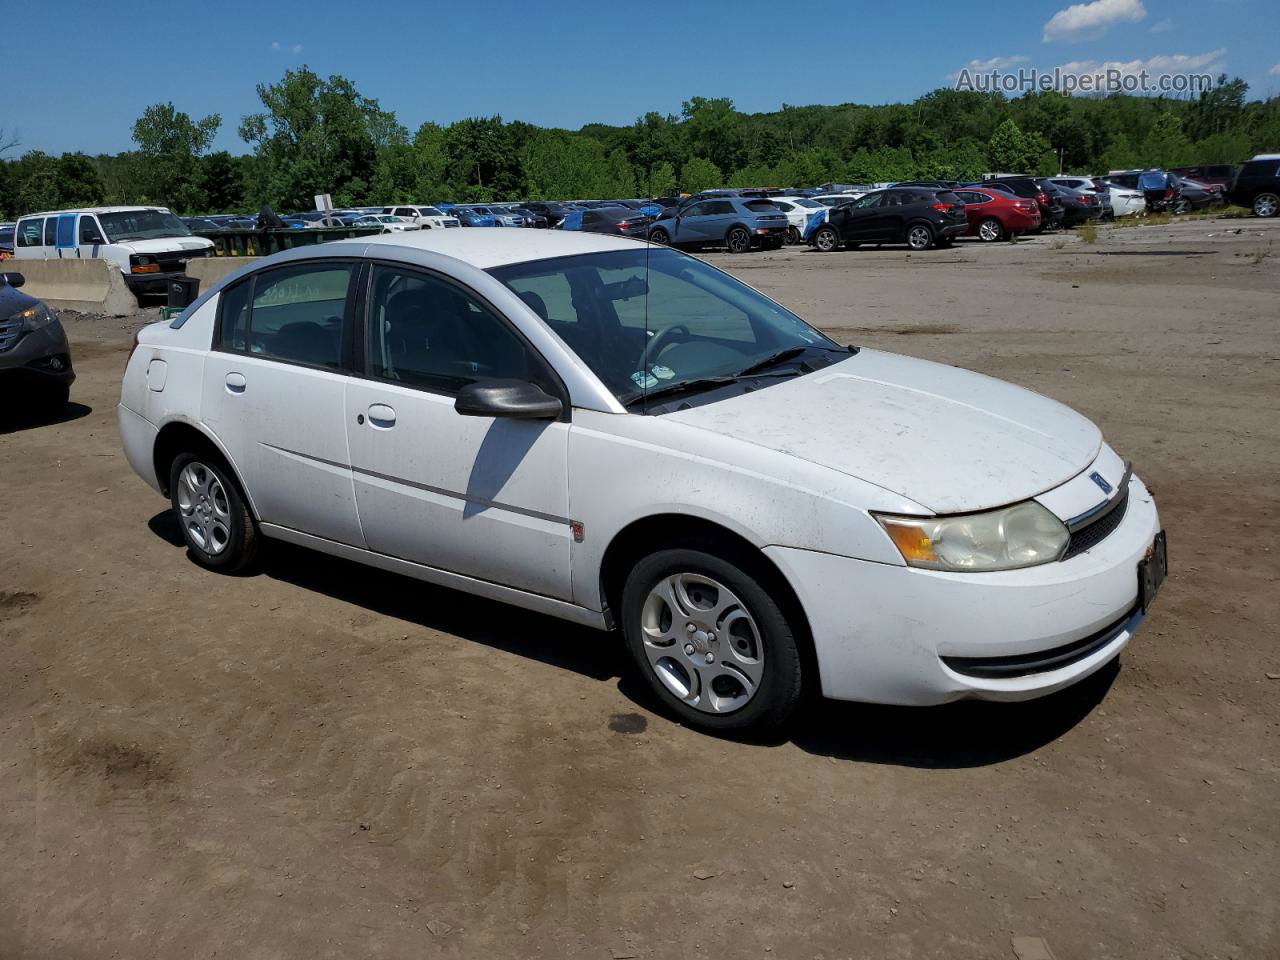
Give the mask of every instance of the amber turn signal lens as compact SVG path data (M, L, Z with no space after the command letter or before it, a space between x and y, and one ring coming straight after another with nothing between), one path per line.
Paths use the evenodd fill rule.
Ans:
M149 264L145 265L135 265L131 266L131 273L137 274L146 273L156 273L160 272L160 266L157 264Z
M934 551L932 542L923 530L913 525L900 525L885 521L883 525L886 531L907 562L937 563L938 559Z

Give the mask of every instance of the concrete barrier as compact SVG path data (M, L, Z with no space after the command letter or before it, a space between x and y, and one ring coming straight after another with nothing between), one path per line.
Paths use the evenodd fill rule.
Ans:
M219 280L242 267L255 262L260 258L250 257L207 257L192 260L188 262L187 275L201 279L200 292L205 293Z
M139 311L135 295L129 290L119 269L108 261L84 259L46 260L12 258L4 261L3 271L21 273L25 279L24 292L45 301L54 310L68 309L88 313L99 313L114 316L129 316Z

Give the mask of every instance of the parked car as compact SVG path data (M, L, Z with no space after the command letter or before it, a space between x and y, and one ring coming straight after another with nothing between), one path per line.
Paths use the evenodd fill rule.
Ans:
M395 205L382 208L381 213L385 215L391 215L405 219L417 224L424 229L438 229L455 228L461 225L457 218L446 214L438 208L427 205Z
M501 225L492 214L482 213L470 208L455 205L451 212L460 222L463 227L495 227Z
M787 244L800 244L805 234L808 220L815 210L821 210L826 206L816 200L805 197L789 196L770 197L770 201L787 215L788 223Z
M14 251L14 240L16 223L0 223L0 260L7 259L13 255Z
M1191 179L1203 184L1221 186L1225 189L1231 182L1238 168L1236 164L1206 164L1202 165L1170 168L1170 172L1184 179Z
M559 229L633 237L641 240L645 239L648 226L653 222L653 217L628 208L600 208L570 212L561 222Z
M568 207L563 204L551 202L536 201L524 204L522 206L545 218L549 227L554 227L558 225L569 211Z
M491 205L478 205L471 208L476 213L493 217L495 221L495 226L508 227L523 227L524 223L523 218L510 213L503 212L499 206Z
M382 233L398 233L424 229L419 223L409 218L386 214L366 214L354 221L353 226L364 227L378 227Z
M127 285L136 293L166 293L170 278L185 275L187 264L191 259L213 255L213 243L208 238L194 237L187 226L165 207L99 207L38 213L20 218L16 225L14 259L63 259L67 258L104 259L120 270Z
M1177 176L1181 186L1182 197L1189 202L1191 209L1199 209L1217 205L1225 205L1226 201L1223 188L1217 184L1208 184L1187 177Z
M18 407L38 406L45 411L56 413L66 406L75 376L67 337L58 317L44 302L19 291L26 281L20 272L0 272L0 384L17 389L22 400Z
M1108 187L1113 218L1124 217L1138 214L1145 210L1145 200L1141 192L1114 182L1109 178L1093 178Z
M170 505L192 560L215 571L246 570L266 537L604 630L617 626L635 669L665 708L687 723L711 730L777 725L809 691L838 699L921 705L964 699L1022 700L1064 689L1111 663L1129 643L1166 574L1165 541L1153 496L1090 421L1052 399L950 366L836 343L767 297L694 257L606 236L506 231L426 231L310 246L267 257L218 282L178 319L142 328L123 377L117 417L127 462Z
M1038 229L1041 221L1038 205L1034 200L1017 197L999 190L979 188L957 188L954 192L963 203L968 227L965 235L974 236L985 242L997 241Z
M732 197L715 197L682 207L673 215L664 217L653 224L648 233L649 239L657 243L689 248L724 246L732 253L744 253L752 249L777 249L784 244L789 225L787 216L769 200Z
M816 250L828 252L844 247L855 248L864 243L904 243L914 250L924 250L936 245L946 246L969 229L964 204L953 191L911 187L873 191L849 203L827 210L826 221L812 229L806 241Z
M550 227L550 222L546 216L533 210L526 206L517 204L518 205L509 205L509 209L524 219L525 226L529 228L544 229Z
M985 177L980 181L967 184L972 187L983 188L1007 189L1015 195L1027 199L1035 199L1040 209L1042 230L1055 229L1061 224L1064 214L1063 206L1055 191L1047 191L1034 177L1019 175L997 175Z
M221 229L219 224L208 218L194 217L188 218L180 218L185 226L192 231L213 231Z
M1103 216L1104 210L1100 195L1094 189L1091 183L1078 188L1068 186L1056 180L1046 178L1038 181L1045 193L1053 196L1062 206L1063 210L1061 220L1062 227L1071 228L1092 220L1098 220Z
M1050 183L1071 190L1093 193L1097 197L1097 202L1100 206L1100 216L1104 221L1113 219L1113 213L1110 187L1099 178L1080 176L1063 176L1047 178Z
M1273 217L1280 213L1280 154L1260 154L1241 165L1232 180L1226 196L1231 203L1251 209L1254 214L1260 217Z

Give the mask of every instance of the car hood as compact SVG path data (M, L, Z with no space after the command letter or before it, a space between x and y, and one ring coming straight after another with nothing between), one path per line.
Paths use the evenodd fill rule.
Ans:
M892 491L940 514L991 508L1027 499L1064 483L1087 467L1098 455L1103 440L1096 425L1058 402L1013 385L954 367L864 349L841 363L772 387L670 414L666 418L822 465Z
M200 237L173 237L163 238L124 241L117 245L134 254L151 255L185 250L196 251L202 251L212 248L213 244L209 239Z

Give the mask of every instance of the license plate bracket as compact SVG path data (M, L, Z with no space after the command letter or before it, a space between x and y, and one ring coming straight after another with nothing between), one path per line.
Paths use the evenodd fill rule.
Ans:
M1146 556L1138 565L1139 600L1142 611L1146 612L1167 575L1168 569L1166 536L1164 531L1160 531L1155 537L1151 547Z

